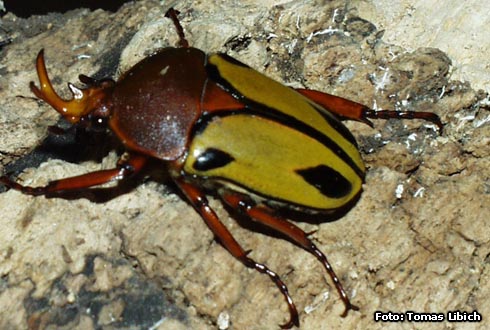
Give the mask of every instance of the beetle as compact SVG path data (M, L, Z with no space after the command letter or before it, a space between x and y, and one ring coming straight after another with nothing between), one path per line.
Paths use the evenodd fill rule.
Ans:
M283 210L320 217L341 209L355 202L361 193L366 170L355 139L341 120L356 120L372 126L370 119L422 119L432 122L442 131L442 122L435 113L385 110L376 111L356 102L314 90L288 88L223 53L207 54L188 45L176 10L170 9L165 16L172 20L179 37L179 47L168 47L155 52L132 67L115 81L109 78L99 80L83 75L78 76L85 89L68 84L74 98L68 100L60 98L53 87L47 73L42 49L37 56L36 66L40 87L31 82L30 89L36 96L49 104L73 125L89 126L101 122L120 140L126 151L114 168L52 181L41 187L23 186L7 176L0 177L0 183L29 195L49 195L57 192L82 190L112 181L124 180L141 172L153 158L166 164L172 180L227 251L246 266L269 276L284 297L289 309L289 319L281 328L299 326L298 312L285 284L277 273L251 258L220 220L206 198L207 192L214 192L226 206L288 239L316 257L330 276L345 307L342 317L352 310L360 310L350 300L325 255L305 232L281 214Z

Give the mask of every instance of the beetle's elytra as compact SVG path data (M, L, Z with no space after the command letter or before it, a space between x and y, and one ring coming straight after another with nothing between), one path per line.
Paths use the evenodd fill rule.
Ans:
M0 182L9 187L30 195L44 195L62 191L78 190L100 185L113 180L123 180L143 170L151 158L167 163L170 176L216 237L231 254L245 265L269 276L285 298L289 308L290 318L282 327L299 326L298 313L286 286L277 274L266 266L251 259L220 220L208 203L204 190L214 190L224 203L234 210L286 237L312 254L322 263L332 280L345 306L344 316L351 310L359 310L351 302L326 257L302 229L278 215L277 211L283 209L320 216L344 207L356 199L361 192L365 173L365 167L353 136L340 120L347 119L360 121L370 124L369 119L386 118L426 119L442 129L442 123L437 115L427 112L374 111L358 103L317 91L288 88L224 54L207 54L198 49L189 47L175 10L170 9L167 14L174 23L180 38L180 48L167 47L144 59L115 81L111 79L96 80L82 75L79 79L88 86L82 89L69 85L74 96L72 100L62 100L53 89L45 68L43 51L39 52L36 63L40 87L31 82L31 90L36 96L49 104L73 125L87 126L94 122L103 122L128 151L118 163L116 168L53 181L42 187L24 186L5 176L0 178Z

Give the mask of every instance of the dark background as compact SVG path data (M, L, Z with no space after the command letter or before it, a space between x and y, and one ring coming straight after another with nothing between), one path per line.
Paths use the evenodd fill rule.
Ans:
M128 0L111 0L107 1L101 0L85 0L81 1L67 0L61 0L53 1L55 0L33 1L11 0L4 0L4 5L7 12L11 12L20 17L28 17L32 15L42 15L51 12L65 12L73 9L82 8L96 9L100 8L106 10L115 11L123 4L130 1Z

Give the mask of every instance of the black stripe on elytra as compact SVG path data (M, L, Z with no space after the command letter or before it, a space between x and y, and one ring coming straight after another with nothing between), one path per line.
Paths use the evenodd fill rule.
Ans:
M208 63L207 68L208 74L212 80L216 82L221 87L247 106L247 113L239 110L233 111L213 112L210 117L206 116L201 116L196 126L200 132L207 125L207 121L216 116L221 116L223 117L228 115L243 114L255 115L281 123L288 127L292 127L318 141L331 150L341 159L353 169L360 178L364 179L364 173L340 146L327 136L321 132L294 117L249 99L238 92L231 84L221 77L217 68L213 65ZM358 146L352 135L342 123L333 117L325 116L322 115L329 123L333 128L340 132L340 134L355 146Z
M206 171L217 168L222 167L228 164L234 160L232 156L226 152L215 148L207 148L205 151L196 157L196 161L192 165L193 168L198 171Z
M340 173L334 169L325 165L318 165L318 166L302 169L300 169L294 171L304 178L303 179L309 183L317 189L324 195L331 198L341 198L348 195L352 190L352 186L348 179L347 179Z
M234 111L227 110L223 111L215 111L210 114L201 116L196 123L193 128L192 136L200 134L212 120L214 117L222 117L237 115L253 115L273 121L278 122L288 127L294 127L299 131L304 133L322 144L331 150L341 159L352 168L361 179L364 179L364 172L358 168L354 161L348 156L342 148L341 148L329 138L317 130L307 125L293 117L282 114L278 117L277 113L262 105L255 103L252 108L249 104L245 113L242 109Z
M249 66L242 62L224 53L220 53L216 54L223 58L227 61L235 65L247 68L251 68Z
M240 188L244 191L248 191L248 194L257 196L265 201L278 203L281 205L280 208L284 208L292 210L299 210L303 211L306 209L315 212L322 212L327 211L332 209L318 207L320 208L310 206L293 201L266 194L247 185L236 181L230 178L216 175L217 176L203 176L199 179L203 179L207 182L213 181L215 184L219 184L228 183ZM234 191L238 191L234 188L229 186L226 188ZM349 203L349 201L345 201L345 204ZM197 178L189 178L192 180ZM356 199L356 196L352 197Z
M328 123L333 129L340 133L341 136L357 148L358 147L357 142L351 132L341 122L336 114L313 102L309 103ZM210 78L226 91L233 95L237 99L245 103L249 102L256 103L256 102L246 97L242 94L226 80L220 75L219 70L214 64L207 62L205 67ZM226 54L219 53L215 54L221 57L225 60L235 65L254 70L247 65Z

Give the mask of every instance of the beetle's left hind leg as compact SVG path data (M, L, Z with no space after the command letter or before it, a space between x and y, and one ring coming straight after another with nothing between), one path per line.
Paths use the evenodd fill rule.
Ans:
M277 274L271 270L264 264L258 263L246 255L249 253L242 248L209 205L206 197L198 188L182 180L174 179L177 185L185 195L189 201L204 220L206 224L214 234L215 236L231 255L240 261L247 267L252 268L263 274L267 274L270 278L277 286L287 302L290 314L290 320L285 324L280 327L284 329L289 329L294 325L299 327L299 320L296 308L289 294L287 287Z
M9 177L5 176L0 177L0 183L29 195L44 195L57 192L66 191L73 191L103 184L115 180L122 180L141 171L148 159L146 156L137 154L131 154L128 159L120 160L118 163L116 168L92 172L77 176L51 181L46 186L36 187L24 186L10 179Z
M307 234L301 229L292 223L273 214L273 210L264 205L257 205L248 198L238 193L226 192L221 192L221 199L232 208L245 214L252 219L265 226L282 234L307 251L315 256L321 262L331 278L341 298L344 303L345 307L342 317L346 316L349 310L359 310L359 308L351 303L339 279L325 256L309 238Z

